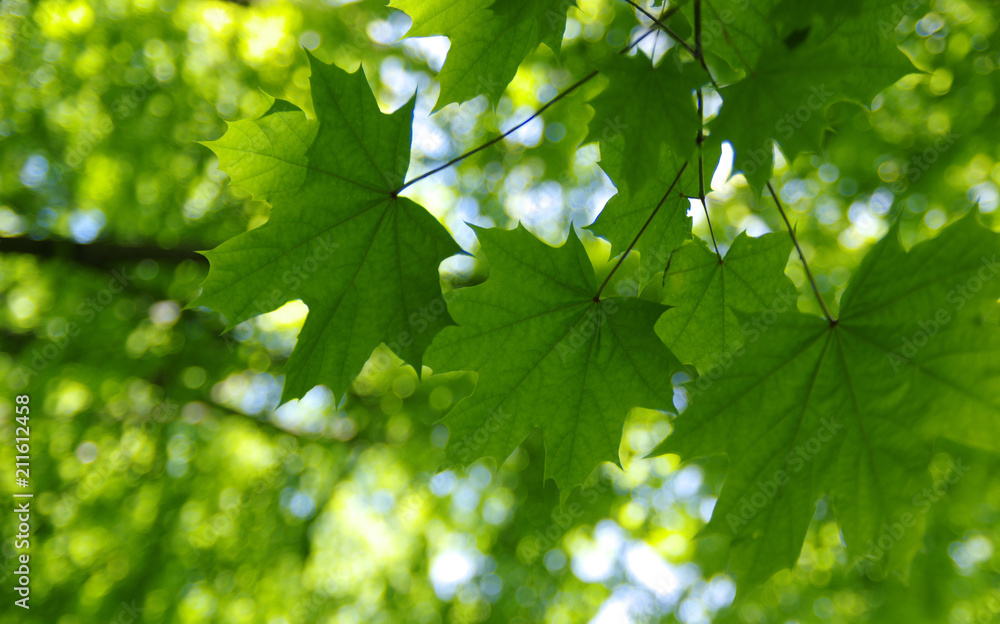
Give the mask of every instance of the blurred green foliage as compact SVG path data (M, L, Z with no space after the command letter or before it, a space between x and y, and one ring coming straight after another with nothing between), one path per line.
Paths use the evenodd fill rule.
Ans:
M580 0L571 6L560 55L542 46L529 56L495 109L484 97L430 114L439 89L432 80L448 45L440 39L401 42L410 20L377 0L229 3L203 0L4 0L0 6L0 408L2 496L12 494L14 394L31 395L32 539L31 611L13 607L15 516L3 514L0 565L4 623L209 622L296 624L303 622L744 622L988 622L1000 619L1000 466L995 458L945 442L935 449L935 475L946 485L920 514L928 531L908 579L850 572L837 527L821 502L798 565L732 606L734 586L724 575L725 548L713 538L696 539L722 486L721 461L679 467L676 456L640 459L670 431L661 413L635 410L622 443L622 466L604 465L561 506L555 486L543 483L541 439L531 438L500 468L483 463L439 473L447 431L434 423L476 383L472 375L418 376L384 349L376 352L346 397L319 388L280 408L281 369L305 315L295 302L223 335L224 318L203 308L183 309L195 296L208 265L195 253L265 222L269 207L231 193L208 150L195 142L220 137L226 122L258 112L261 90L309 108L306 48L350 71L362 65L386 112L418 92L411 177L466 150L530 114L643 27L644 19L623 1ZM996 225L1000 171L998 3L987 0L936 0L924 6L900 0L899 27L889 31L921 70L878 95L870 112L844 103L830 109L825 153L779 163L779 184L828 301L838 298L860 257L898 215L907 244L927 237L976 203L985 221ZM582 145L596 83L554 105L521 132L411 189L470 252L476 248L468 223L509 227L518 221L553 243L568 224L588 225L614 190L599 168L596 145ZM781 227L773 208L758 206L740 177L726 181L722 164L708 208L724 248L744 229L757 234ZM463 257L442 265L447 289L480 282L486 270ZM814 309L796 259L786 270L800 288L802 309ZM586 234L588 249L599 264L607 258L607 246ZM709 235L703 218L694 210L696 234ZM959 480L944 481L958 466L969 466ZM620 275L639 271L631 258ZM668 45L658 34L647 45Z

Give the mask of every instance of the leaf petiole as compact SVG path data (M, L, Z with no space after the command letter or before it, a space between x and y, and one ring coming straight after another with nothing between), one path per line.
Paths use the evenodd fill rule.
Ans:
M622 264L627 256L637 243L641 236L650 224L679 181L688 164L686 161L681 167L668 189L625 251L621 255L619 259L602 283L594 297L594 302L599 302L601 294L614 274Z
M794 230L770 181L767 181L767 187L787 228L792 239L812 288L818 302L821 307L824 314L832 327L837 326L838 320L833 318L820 292L816 281L811 271L795 234Z

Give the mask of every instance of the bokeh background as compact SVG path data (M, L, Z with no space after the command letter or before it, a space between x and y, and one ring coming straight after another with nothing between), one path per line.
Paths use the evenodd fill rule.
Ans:
M572 4L560 55L542 46L526 60L498 107L481 98L431 114L439 89L432 79L449 50L446 38L405 40L410 18L376 0L229 3L210 0L3 0L0 4L0 385L1 495L13 493L13 395L32 396L32 595L30 613L13 606L15 518L4 512L0 569L3 621L53 624L230 622L234 623L715 622L1000 622L1000 463L988 455L944 443L935 448L934 475L953 482L923 514L927 536L907 579L851 573L835 522L821 501L798 566L733 605L735 585L724 573L726 551L716 539L697 539L722 484L723 461L680 465L677 457L640 458L670 431L669 417L635 409L625 429L620 466L604 465L560 507L555 486L543 483L541 439L531 438L501 468L486 462L439 473L448 431L436 422L476 384L472 374L418 376L386 351L377 353L344 398L321 388L280 407L281 370L308 310L296 301L223 334L224 318L205 308L187 309L208 269L200 251L267 221L268 206L233 193L203 141L220 137L227 122L259 112L262 91L309 108L307 50L350 71L363 68L385 112L417 96L410 177L441 163L522 120L591 68L592 59L646 31L647 21L619 0L578 0ZM1000 42L996 1L934 0L925 5L902 0L894 35L920 69L879 95L868 110L842 102L829 109L825 152L778 164L776 179L827 299L835 302L865 250L898 218L905 243L922 240L971 208L996 227L1000 180ZM490 149L408 189L474 254L477 243L467 223L508 228L520 222L553 245L592 221L615 189L599 167L597 145L582 145L597 80ZM756 201L723 156L708 207L722 247L744 229L755 235L782 227L773 206ZM445 289L483 281L488 269L466 256L441 265ZM801 288L800 308L813 311L801 266L792 258L787 271ZM582 232L595 263L607 261L608 245ZM672 44L652 35L639 47L649 55ZM708 236L701 210L693 211L696 235Z

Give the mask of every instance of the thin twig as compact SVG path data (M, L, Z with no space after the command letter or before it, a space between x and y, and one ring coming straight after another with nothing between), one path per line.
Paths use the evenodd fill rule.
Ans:
M394 197L410 186L455 164L497 143L524 126L539 116L550 107L598 75L599 71L595 70L558 94L551 100L536 111L530 116L509 130L489 141L451 160L446 163L427 172L405 183L390 195Z
M698 59L702 59L703 55L702 36L701 9L701 0L695 0L694 5L695 37L695 54Z
M696 139L698 154L698 171L699 199L702 205L716 255L720 264L723 262L711 222L706 200L704 177L704 160L703 145L705 137L704 103L703 90L700 86L697 92L697 104L699 120L699 127ZM694 21L696 57L703 62L702 27L702 0L694 0Z
M695 49L676 33L662 22L660 19L650 13L644 8L637 4L632 0L624 0L629 4L642 13L679 44L694 56L696 53Z
M703 152L704 130L703 99L703 93L700 87L697 93L700 124L698 135L696 140L698 151L698 169L699 199L702 205L713 244L714 249L720 264L724 261L719 250L707 207L704 179L704 157Z
M837 320L833 318L820 292L816 281L810 269L796 236L793 228L773 187L768 180L767 187L777 207L780 214L784 221L795 246L813 290L816 298L820 305L824 314L832 327L837 325Z
M642 13L686 50L694 56L706 73L712 85L718 90L719 87L715 80L704 59L697 49L693 47L685 41L671 29L664 24L662 20L654 16L645 9L637 4L632 0L624 0L629 4Z
M627 54L630 50L639 44L647 37L658 30L656 27L652 27L644 33L628 46L622 49L619 54L623 55Z
M406 182L389 195L395 197L405 189L420 181L446 169L483 150L497 143L518 130L539 116L550 107L599 74L599 70L595 70L586 76L558 94L551 100L541 107L530 116L509 130L485 143L454 158L443 164L422 174L411 180ZM625 0L655 21L660 28L694 54L694 50L660 21L630 0ZM619 52L624 55L656 29L652 28L643 35ZM678 9L671 9L664 13L663 17L666 18L673 14ZM709 78L715 83L709 72Z
M599 288L594 297L594 302L599 302L601 294L614 274L622 264L627 256L637 243L641 236L650 224L677 184L686 168L688 163L686 161L677 173L675 178L661 199L628 247L622 254Z
M649 29L628 46L619 52L621 55L625 55L633 48L643 41L647 37L651 34L658 31L658 27L654 26ZM667 19L681 9L679 5L676 5L666 10L659 19L663 20Z

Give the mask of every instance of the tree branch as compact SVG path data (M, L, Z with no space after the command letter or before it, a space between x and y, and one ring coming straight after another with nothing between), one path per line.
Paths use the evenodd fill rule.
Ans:
M148 259L176 264L188 259L207 266L207 259L192 249L178 248L171 249L147 246L139 247L126 246L105 242L82 244L67 240L35 240L25 237L0 238L0 254L13 253L29 254L42 258L55 258L106 270L110 270L122 262L137 261Z

